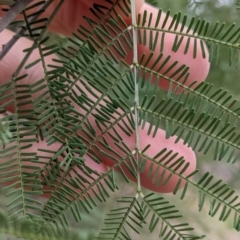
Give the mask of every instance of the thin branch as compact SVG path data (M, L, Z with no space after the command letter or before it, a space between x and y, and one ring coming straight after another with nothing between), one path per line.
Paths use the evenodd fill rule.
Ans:
M136 154L135 152L137 167L138 165L137 176L137 190L136 196L137 198L139 194L142 196L141 185L140 173L139 168L139 158L140 144L139 125L138 127L139 117L139 112L138 108L139 104L139 89L137 68L138 63L138 59L137 40L137 31L136 24L135 1L138 1L136 0L131 0L131 6L132 24L133 44L133 66L132 64L133 70L134 85L135 91L134 105L135 127L136 136L135 138L136 142L135 144L135 148Z
M18 31L12 38L12 39L5 44L4 45L2 49L2 51L0 51L0 61L2 60L14 45L18 40L24 33L27 30L25 29L27 28L23 27L18 30ZM38 18L41 13L41 10L43 10L47 8L52 2L52 0L50 0L42 5L39 10L40 13L36 15L34 15L31 19L30 17L29 23L33 22L34 21Z
M4 5L11 6L17 2L13 0L0 0L0 5Z
M33 1L34 0L17 0L16 2L8 11L0 20L0 33L15 19L17 15L25 9L27 5Z

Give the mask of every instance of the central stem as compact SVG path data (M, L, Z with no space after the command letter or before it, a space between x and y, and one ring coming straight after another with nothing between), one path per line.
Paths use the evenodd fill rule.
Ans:
M141 194L141 186L139 166L139 160L140 142L140 138L138 125L139 119L139 114L138 110L139 102L139 89L137 77L138 54L137 47L137 38L136 19L135 4L135 0L131 0L131 13L132 25L133 45L133 70L134 86L135 90L134 103L135 124L136 143L135 145L136 153L135 151L137 170L137 197L140 192Z

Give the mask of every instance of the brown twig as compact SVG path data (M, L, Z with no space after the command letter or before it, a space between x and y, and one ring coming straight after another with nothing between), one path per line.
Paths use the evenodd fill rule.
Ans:
M15 2L14 0L0 0L0 5L4 5L11 6L16 3Z
M28 4L32 2L34 0L17 0L16 2L0 20L0 34L16 17L16 16L26 8Z
M9 40L3 47L1 52L0 50L0 61L4 58L9 51L14 45L22 35L23 35L27 28L23 27L22 26L12 38L13 39ZM41 13L41 10L45 10L52 2L51 0L49 1L48 1L41 6L39 10L40 13L36 15L34 15L31 19L30 17L29 23L30 23L34 21L38 18Z

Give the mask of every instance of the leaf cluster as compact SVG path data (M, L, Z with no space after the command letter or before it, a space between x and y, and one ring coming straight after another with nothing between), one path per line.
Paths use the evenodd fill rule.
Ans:
M121 191L117 171L121 175L126 184L130 184L130 176L139 182L141 172L146 171L151 182L156 185L167 185L174 175L179 177L172 193L184 201L191 188L198 190L198 208L200 212L209 201L209 215L213 217L218 216L219 221L233 220L233 229L240 232L240 205L236 191L210 172L200 173L198 169L186 175L189 164L182 156L170 149L160 149L154 157L148 154L151 143L141 150L139 143L139 131L144 128L154 140L161 127L166 131L166 139L177 134L176 143L183 139L184 143L204 155L213 152L212 160L236 165L240 155L240 137L239 126L240 110L238 101L225 89L216 89L212 84L193 82L190 86L186 85L189 75L189 66L174 62L167 67L172 58L163 54L166 33L176 34L171 51L176 52L183 46L184 54L190 54L194 60L199 53L205 59L207 55L205 43L209 51L209 61L214 65L218 64L220 48L227 48L229 55L229 66L239 69L240 27L235 24L225 27L224 23L211 24L205 20L177 13L173 17L169 27L165 27L170 15L169 10L161 25L159 23L163 13L160 9L154 23L152 13L146 11L129 26L121 16L131 14L130 6L134 7L134 0L129 6L127 1L105 1L106 5L95 4L92 10L93 16L84 18L89 28L80 25L66 45L51 44L46 30L65 0L59 0L56 7L48 18L41 18L41 14L50 4L51 0L34 3L22 11L24 19L20 24L24 26L16 35L23 34L33 40L31 47L24 50L26 55L8 82L0 86L1 113L13 103L15 110L14 114L6 115L0 120L0 182L6 185L1 191L9 198L6 208L7 213L0 212L0 232L4 234L27 239L80 239L70 229L69 215L77 222L81 222L83 214L91 214L98 205L109 201L116 191ZM184 219L182 213L164 197L151 193L144 196L139 184L134 194L123 196L118 201L118 207L111 209L104 220L105 224L97 238L102 239L133 239L134 234L141 234L142 229L146 229L150 234L157 230L159 239L182 239L187 240L204 239L206 234L198 234ZM34 69L40 62L45 76L31 84L24 84L27 75L19 75L22 69ZM115 163L103 173L99 173L87 164L86 158L90 158L97 164L101 164L104 157L110 159ZM166 96L159 98L158 87L163 79L170 84ZM139 55L139 62L135 62L137 44L148 47L150 54ZM135 136L137 149L133 150L123 140ZM45 139L48 146L33 152L32 147ZM39 59L26 64L33 51L39 51ZM37 195L49 194L46 204L38 200ZM152 63L153 54L160 42L159 57ZM11 46L11 42L5 46L0 54L3 58ZM129 51L133 51L133 59L130 63L125 60ZM53 56L53 64L46 66L48 56ZM193 52L189 53L190 42L193 38ZM151 164L146 168L148 160ZM180 189L182 182L186 184ZM58 144L57 148L50 147ZM116 12L117 6L120 12Z

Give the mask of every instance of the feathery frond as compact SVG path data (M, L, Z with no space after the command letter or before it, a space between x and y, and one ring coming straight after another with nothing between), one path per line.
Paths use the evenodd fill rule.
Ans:
M173 194L185 200L190 188L198 189L198 210L201 211L209 200L209 215L213 217L218 215L218 221L227 221L233 215L233 228L238 232L240 228L240 213L238 196L232 188L219 177L207 172L199 176L199 169L188 172L191 164L180 152L174 151L174 143L181 143L204 155L212 153L212 159L233 164L238 163L240 152L239 112L238 101L233 95L223 88L217 89L208 82L199 83L197 78L189 84L191 66L173 58L176 53L195 59L206 59L217 65L220 56L219 49L224 46L229 52L229 65L238 69L239 61L239 51L240 29L235 23L226 28L224 22L212 24L203 19L191 18L181 13L175 14L170 22L170 10L166 14L160 9L154 18L151 12L146 11L135 18L135 1L121 0L96 2L88 12L92 13L84 17L84 21L63 46L51 42L46 33L48 27L64 4L65 0L58 0L47 19L40 16L52 4L52 0L35 2L22 11L22 20L15 23L24 26L19 33L33 41L31 46L24 50L25 56L8 82L5 78L0 88L0 114L11 108L12 114L2 117L0 123L1 148L0 153L0 182L5 185L2 191L9 201L6 205L7 213L0 213L0 233L28 239L79 239L69 230L71 217L76 222L81 222L84 214L90 214L103 203L107 203L117 191L121 191L117 172L130 187L130 179L136 182L133 196L120 193L123 197L117 201L119 205L107 214L99 239L131 239L145 229L151 233L157 230L159 239L182 239L186 240L205 239L204 235L195 234L194 230L185 220L180 222L184 217L177 208L164 197L151 193L144 196L143 186L145 181L157 189L167 187L173 180ZM43 75L35 77L34 82L29 83L29 76L22 71L33 73L36 68L42 70ZM161 141L175 137L170 147L164 147ZM4 56L12 46L12 42L4 46L0 55ZM43 195L48 197L45 203L38 200L37 195ZM162 128L166 132L165 139L159 138ZM167 90L166 95L159 91L159 86ZM174 35L173 41L169 41L168 34ZM38 54L36 59L31 58L33 52ZM144 145L145 141L150 135L151 141Z

